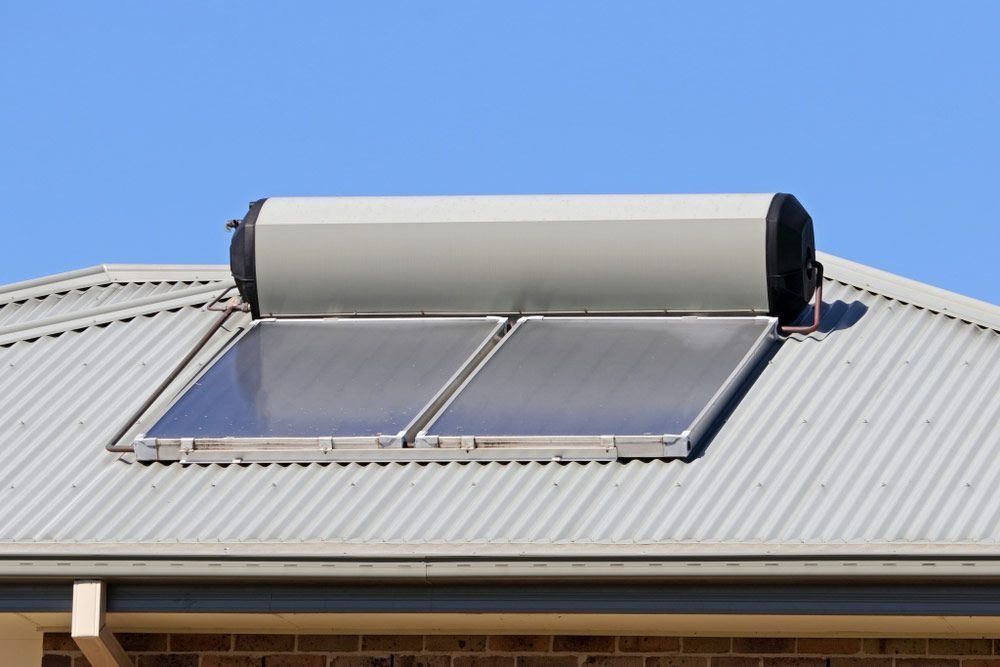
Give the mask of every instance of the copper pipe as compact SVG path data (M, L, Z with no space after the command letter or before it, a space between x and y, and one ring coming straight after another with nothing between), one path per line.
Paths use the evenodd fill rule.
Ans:
M222 307L218 307L217 304L229 294L235 288L234 284L223 291L205 306L205 310L220 312L226 311L226 309L230 307L229 303ZM247 313L248 308L244 306L239 309Z
M125 424L115 435L106 446L106 450L110 452L134 452L132 444L122 445L116 444L131 430L143 415L159 398L194 358L198 355L213 336L222 326L233 312L246 312L250 309L236 297L230 300L222 310L213 307L227 291L211 302L206 309L211 310L220 310L222 314L198 341L195 345L174 368L170 373L131 416Z
M821 263L814 260L811 265L815 269L816 275L816 285L813 309L813 321L811 325L801 326L782 326L779 332L783 335L789 335L797 333L802 334L809 334L818 330L820 326L823 288L823 267Z

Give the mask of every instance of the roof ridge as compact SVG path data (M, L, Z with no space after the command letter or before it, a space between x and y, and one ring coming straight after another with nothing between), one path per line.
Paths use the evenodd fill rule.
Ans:
M60 333L71 330L103 324L180 307L201 305L211 300L220 293L223 288L215 281L205 284L188 285L180 289L172 289L166 292L155 291L151 294L124 300L115 299L110 302L79 309L53 316L33 319L7 326L0 326L0 346L23 340Z
M228 264L98 264L93 266L39 277L0 286L0 305L103 284L117 282L231 281Z
M828 278L893 299L957 318L970 323L1000 331L1000 306L826 253L818 252L818 257L824 264ZM222 264L100 264L0 286L0 305L11 302L112 282L162 282L192 280L225 281L230 279L229 266Z
M885 297L957 318L970 323L1000 331L1000 306L937 287L928 284L822 252L817 252L817 258L823 262L826 277Z

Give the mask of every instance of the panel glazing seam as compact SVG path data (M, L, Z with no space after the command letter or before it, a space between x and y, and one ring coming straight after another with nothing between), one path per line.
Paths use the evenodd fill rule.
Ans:
M412 446L422 428L435 416L442 405L447 405L465 384L465 382L498 347L508 332L508 319L501 317L489 316L484 319L496 319L496 325L489 335L463 363L460 367L429 402L419 410L417 414L404 431L403 440L403 446Z
M415 446L436 446L435 439L428 435L428 431L433 425L455 400L508 341L514 337L521 326L527 321L544 317L540 315L520 317L506 332L504 336L484 355L477 365L472 368L465 378L439 407L436 412L429 416L424 422L420 431L416 433L414 442Z

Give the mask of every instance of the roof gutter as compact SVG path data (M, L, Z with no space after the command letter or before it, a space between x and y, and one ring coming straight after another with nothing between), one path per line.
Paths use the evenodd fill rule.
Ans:
M902 558L766 558L661 559L509 558L504 559L420 558L360 559L346 558L247 558L77 557L26 557L0 559L0 579L12 580L67 579L94 577L122 579L138 578L231 579L329 579L359 581L404 581L425 582L537 580L579 581L641 580L786 580L819 579L850 580L867 579L890 580L1000 578L1000 557Z
M400 614L672 614L932 616L1000 617L1000 558L942 559L749 559L692 561L687 559L588 560L582 559L360 559L78 558L25 558L0 560L0 612L63 612L71 610L73 581L96 578L106 583L108 613Z

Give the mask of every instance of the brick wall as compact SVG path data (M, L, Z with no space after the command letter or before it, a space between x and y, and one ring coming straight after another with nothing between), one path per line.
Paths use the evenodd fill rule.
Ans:
M124 634L117 635L136 667L517 667L589 665L595 667L1000 667L1000 640L983 639L867 638L808 638L496 635L361 635L183 634ZM45 635L42 667L81 667L87 665L68 634L50 633Z

